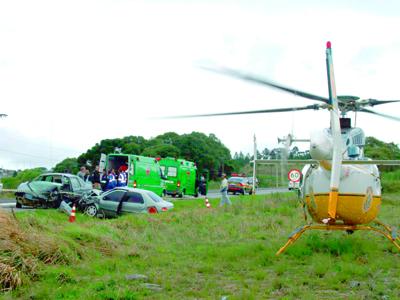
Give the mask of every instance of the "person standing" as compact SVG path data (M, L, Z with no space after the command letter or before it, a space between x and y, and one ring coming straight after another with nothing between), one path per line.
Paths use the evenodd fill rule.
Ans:
M206 195L206 180L204 175L201 175L199 182L199 191L201 195Z
M93 188L101 190L101 185L100 176L99 167L97 164L94 171L93 170L92 178Z
M232 204L228 196L228 182L226 177L227 177L225 173L222 174L222 179L220 187L221 196L221 200L219 206L221 207L225 205L225 204L230 205Z
M123 167L121 167L119 168L118 179L117 186L120 187L126 186L127 185L126 182L126 175L123 169Z
M115 176L115 172L114 169L113 169L108 172L108 181L106 186L106 190L110 190L116 187L117 184Z
M103 173L101 177L101 188L104 192L106 189L106 187L108 183L108 177L107 172L104 168Z
M83 165L80 169L80 170L77 174L77 176L81 178L83 180L85 180L86 171L86 167L84 166Z
M86 169L84 177L84 181L87 182L91 182L91 178L89 177L91 177L89 169Z

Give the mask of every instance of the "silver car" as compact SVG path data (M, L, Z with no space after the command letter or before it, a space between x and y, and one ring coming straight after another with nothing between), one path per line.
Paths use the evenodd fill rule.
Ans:
M103 193L98 196L93 196L87 199L86 202L84 211L87 215L92 216L100 215L110 217L115 217L122 214L129 213L158 213L171 210L174 206L173 203L164 200L153 192L147 190L125 187L118 187Z

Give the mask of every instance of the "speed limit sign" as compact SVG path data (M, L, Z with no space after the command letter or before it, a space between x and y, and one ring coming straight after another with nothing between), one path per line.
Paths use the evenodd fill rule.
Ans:
M293 169L288 172L288 179L293 182L299 182L301 178L301 172L297 169Z

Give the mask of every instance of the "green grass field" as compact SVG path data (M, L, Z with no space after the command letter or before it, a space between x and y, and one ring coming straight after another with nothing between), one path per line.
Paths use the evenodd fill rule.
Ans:
M285 253L276 258L275 253L286 241L289 234L298 226L304 223L302 211L294 194L278 194L254 197L248 196L234 198L232 208L217 208L218 199L211 200L212 209L206 209L203 200L176 200L174 212L155 215L140 215L124 216L118 219L92 219L78 213L76 223L68 223L68 216L53 210L40 210L20 213L6 222L18 228L0 232L0 273L3 278L3 288L7 286L6 275L18 286L15 290L2 293L2 298L40 299L220 299L225 296L231 299L400 299L400 253L383 237L373 233L357 232L351 235L341 232L308 232ZM384 195L380 220L398 227L400 209L398 195ZM142 274L149 278L140 280L128 280L127 275ZM15 269L4 269L7 263ZM14 243L7 242L5 237L10 238Z

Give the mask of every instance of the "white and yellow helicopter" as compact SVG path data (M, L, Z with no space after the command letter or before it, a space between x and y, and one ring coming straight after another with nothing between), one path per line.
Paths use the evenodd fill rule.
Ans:
M215 72L226 74L244 80L264 85L308 99L318 101L323 103L299 107L284 108L248 111L177 116L172 118L204 117L249 114L285 112L326 109L330 110L330 127L310 134L310 152L312 159L303 161L296 160L291 162L307 164L303 168L301 192L302 198L312 219L319 224L307 224L296 229L290 236L286 244L276 254L281 254L307 230L344 230L350 232L357 230L366 230L378 232L386 237L400 250L400 240L397 236L397 230L386 225L376 220L381 204L381 185L379 171L377 165L400 165L400 161L381 161L368 159L364 156L365 134L361 128L351 127L351 119L346 117L346 112L364 112L400 121L400 118L376 112L366 108L393 102L400 102L400 100L390 100L362 99L352 96L337 96L334 77L332 57L331 43L327 41L326 54L326 62L328 82L329 98L322 97L294 89L263 79L228 68L205 67L205 69ZM280 162L268 160L256 160L256 164L275 164ZM288 142L292 142L290 137Z

